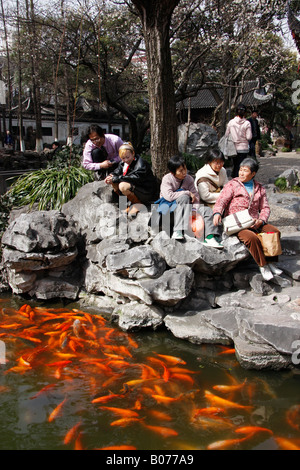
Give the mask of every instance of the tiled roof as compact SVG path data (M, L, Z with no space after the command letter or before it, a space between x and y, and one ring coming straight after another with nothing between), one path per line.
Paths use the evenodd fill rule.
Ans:
M244 92L241 98L241 102L247 106L259 106L273 98L272 94L268 94L264 87L260 87L258 79L254 81L248 81L243 84ZM197 94L195 97L187 98L177 103L177 109L186 108L191 107L191 109L214 109L218 104L211 90L207 87L203 87ZM222 101L223 95L223 88L216 87L214 92L218 93Z

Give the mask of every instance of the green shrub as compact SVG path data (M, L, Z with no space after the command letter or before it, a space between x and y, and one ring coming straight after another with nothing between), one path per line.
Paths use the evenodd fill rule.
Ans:
M286 190L287 186L287 182L285 178L281 177L275 180L275 186L279 188L282 191Z
M8 196L13 198L17 206L29 205L30 207L37 202L39 210L50 210L55 209L60 210L63 204L74 198L78 190L84 185L95 180L93 172L88 171L81 167L70 166L59 168L48 168L29 173L18 178L16 182L12 184L8 192Z

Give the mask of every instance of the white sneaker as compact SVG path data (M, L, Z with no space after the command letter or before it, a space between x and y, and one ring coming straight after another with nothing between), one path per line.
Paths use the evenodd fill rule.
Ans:
M273 279L273 275L270 268L269 269L269 265L265 265L265 266L259 268L262 276L265 281L269 281L269 280Z
M278 275L278 276L282 274L283 272L282 270L277 267L272 263L269 263L268 265L271 271L274 275Z
M215 237L211 237L213 238L205 238L205 239L203 243L204 244L207 246L219 249L224 249L224 246L220 243L219 243Z
M174 231L172 235L172 239L181 240L185 239L184 238L184 235L182 231L178 230L176 231Z

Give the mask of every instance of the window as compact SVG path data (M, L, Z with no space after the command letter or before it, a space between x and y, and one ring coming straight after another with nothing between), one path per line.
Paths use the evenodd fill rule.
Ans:
M50 127L42 127L42 135L45 136L50 136L54 135L52 133L52 128Z

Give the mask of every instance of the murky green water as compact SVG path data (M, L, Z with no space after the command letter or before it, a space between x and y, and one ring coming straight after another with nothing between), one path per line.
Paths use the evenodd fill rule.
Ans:
M300 371L264 372L248 371L241 368L231 352L220 346L194 345L177 339L165 331L126 334L108 322L91 324L86 318L79 321L86 326L85 334L81 331L74 351L60 339L59 343L51 342L62 329L64 319L59 319L44 323L35 338L41 338L41 343L34 343L18 336L12 329L13 336L7 337L7 330L0 328L0 338L6 345L6 364L0 365L0 450L53 450L66 449L91 450L124 446L138 450L205 450L215 442L227 440L219 447L229 449L269 449L300 448ZM15 297L1 302L0 308L12 307L17 310L26 302ZM181 358L178 365L159 355ZM68 304L64 310L70 312L79 306ZM61 307L47 304L46 309ZM228 390L220 386L236 387ZM53 366L56 360L61 366ZM30 363L30 368L26 364L26 358ZM25 366L19 359L25 359ZM58 415L51 415L55 409ZM73 428L73 435L67 434ZM253 426L266 429L253 429ZM38 351L47 344L46 349ZM62 366L64 360L70 361ZM34 318L30 326L34 327Z

